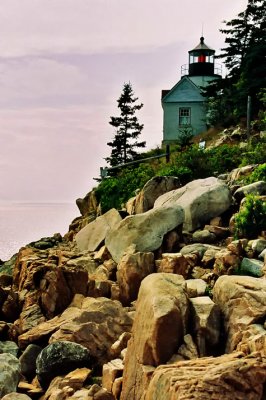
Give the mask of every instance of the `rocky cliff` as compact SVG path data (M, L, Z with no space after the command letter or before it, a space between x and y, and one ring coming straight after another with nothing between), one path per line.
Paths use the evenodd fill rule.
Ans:
M251 240L245 237L234 239L234 217L247 193L257 192L265 202L266 183L262 182L246 187L235 186L236 179L252 171L252 167L233 171L230 175L197 180L181 187L175 178L154 177L135 198L130 200L123 211L113 210L99 216L99 207L92 192L78 202L82 216L71 223L69 231L63 238L59 235L32 243L19 251L18 255L0 267L0 399L35 399L46 400L65 399L94 400L247 399L258 400L266 397L266 239L264 230Z

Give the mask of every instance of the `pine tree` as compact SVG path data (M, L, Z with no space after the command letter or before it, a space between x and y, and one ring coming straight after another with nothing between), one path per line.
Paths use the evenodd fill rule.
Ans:
M246 10L238 14L238 16L230 21L224 21L226 28L219 30L226 35L225 43L227 44L227 47L221 49L222 53L217 57L223 58L226 66L229 72L229 77L239 76L239 72L244 65L251 50L254 52L254 47L260 46L264 43L265 45L266 25L266 19L265 14L266 4L266 0L248 0Z
M216 108L221 110L217 115L216 122L223 122L228 118L228 122L239 121L239 118L245 116L247 99L250 94L252 98L253 119L262 107L261 94L266 85L266 67L265 63L266 51L266 17L265 12L266 4L266 0L249 0L246 9L235 18L230 21L224 21L226 28L219 30L226 35L225 41L226 47L221 49L221 53L217 58L222 58L228 71L228 75L225 79L215 82L208 87L206 91L208 97L215 99Z
M123 90L121 95L117 101L120 112L120 117L111 117L110 125L117 129L113 141L107 143L112 149L110 157L106 158L106 160L111 166L115 166L119 164L134 160L138 154L134 149L145 147L146 143L145 141L140 142L138 139L143 129L144 125L139 123L135 113L143 107L143 103L135 104L138 99L134 94L131 83L124 83Z

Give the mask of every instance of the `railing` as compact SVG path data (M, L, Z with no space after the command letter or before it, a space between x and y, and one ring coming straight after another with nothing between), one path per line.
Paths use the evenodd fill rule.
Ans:
M187 64L185 64L181 66L181 76L183 76L188 75L189 69L189 65Z
M214 73L218 75L222 76L222 65L218 63L215 63L214 68Z
M181 67L181 77L188 75L189 75L189 64L183 64ZM214 66L214 74L217 75L222 75L222 65L218 63L215 63Z
M150 157L149 157L142 159L131 161L127 163L120 164L116 166L107 168L108 167L101 167L100 169L100 173L101 179L107 178L108 176L108 172L127 167L131 165L139 164L140 163L147 162L151 160L160 158L165 157L166 157L166 162L168 163L170 160L170 146L168 143L166 146L166 153L163 154Z

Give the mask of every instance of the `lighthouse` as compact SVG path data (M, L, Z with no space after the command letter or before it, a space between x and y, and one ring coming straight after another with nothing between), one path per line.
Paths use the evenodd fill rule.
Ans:
M169 90L162 90L162 95L161 99L163 111L163 144L177 143L180 136L186 131L194 135L198 135L207 130L206 111L206 99L202 94L202 89L206 87L210 82L217 79L221 79L221 67L214 62L215 58L215 50L208 46L205 42L204 37L200 37L200 42L197 46L188 52L189 58L189 63L181 66L181 79Z

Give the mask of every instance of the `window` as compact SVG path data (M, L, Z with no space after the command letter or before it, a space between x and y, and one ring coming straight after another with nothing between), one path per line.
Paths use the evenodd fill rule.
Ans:
M191 109L189 108L179 108L179 126L183 126L190 125L191 123Z
M200 55L198 58L198 62L202 63L206 62L206 56L204 55Z

